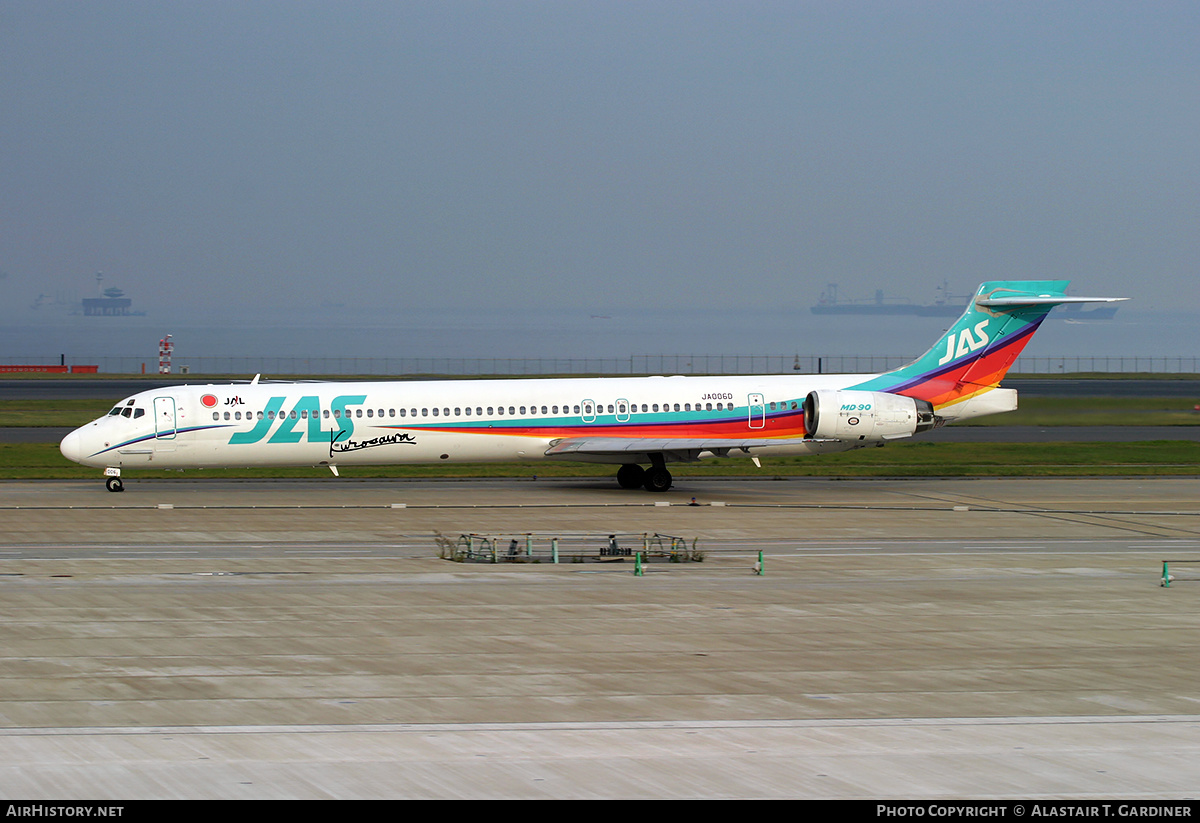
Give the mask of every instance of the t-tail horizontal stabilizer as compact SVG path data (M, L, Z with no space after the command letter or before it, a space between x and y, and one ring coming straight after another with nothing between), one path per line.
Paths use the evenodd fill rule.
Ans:
M894 393L929 401L943 420L960 419L1016 409L1015 392L1008 392L984 399L984 395L997 391L1000 382L1044 319L1055 306L1070 303L1117 302L1128 298L1075 297L1064 294L1069 281L990 281L982 284L960 318L929 351L908 365L869 380L851 388Z

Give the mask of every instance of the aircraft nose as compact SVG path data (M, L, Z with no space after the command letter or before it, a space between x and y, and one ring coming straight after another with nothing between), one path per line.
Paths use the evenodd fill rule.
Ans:
M67 459L77 463L81 461L82 452L79 433L77 430L71 432L63 438L60 444L60 451Z

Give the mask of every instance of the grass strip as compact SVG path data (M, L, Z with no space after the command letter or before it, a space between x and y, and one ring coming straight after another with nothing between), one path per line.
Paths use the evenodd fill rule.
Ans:
M1071 476L1177 476L1200 475L1200 442L1163 440L1125 443L959 443L911 442L814 457L763 457L761 470L745 459L720 459L691 464L671 464L671 471L677 478L725 476L770 477ZM480 478L603 477L615 475L616 466L579 463L542 462L529 463L374 466L338 466L344 478ZM55 444L14 443L0 445L0 479L100 479L101 470L75 465L63 458ZM125 470L125 477L226 478L333 478L326 467L303 468L208 469L187 471Z

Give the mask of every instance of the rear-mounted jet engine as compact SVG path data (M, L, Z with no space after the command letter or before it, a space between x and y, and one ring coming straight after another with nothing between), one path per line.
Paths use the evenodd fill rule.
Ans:
M940 423L929 401L883 392L843 391L813 391L807 395L804 405L804 416L807 437L817 439L882 441L906 437L935 427Z

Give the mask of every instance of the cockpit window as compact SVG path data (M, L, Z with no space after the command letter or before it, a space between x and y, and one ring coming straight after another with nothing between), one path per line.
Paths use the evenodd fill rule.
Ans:
M107 414L107 416L122 416L128 418L134 418L144 416L145 410L135 408L136 398L130 398L114 406Z

